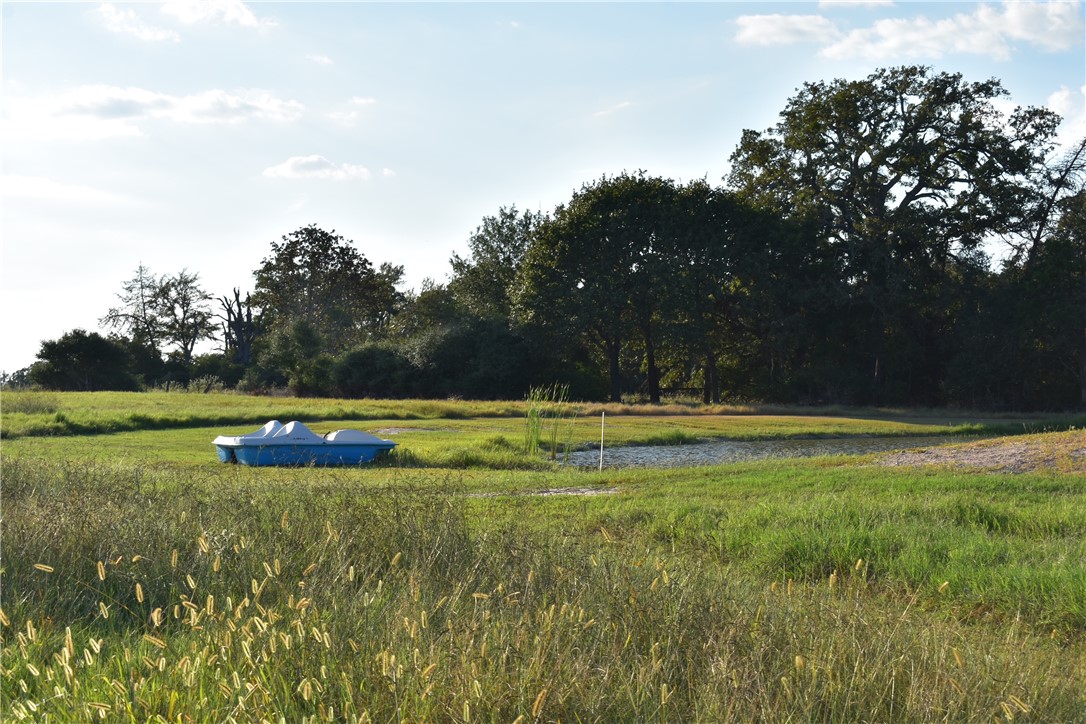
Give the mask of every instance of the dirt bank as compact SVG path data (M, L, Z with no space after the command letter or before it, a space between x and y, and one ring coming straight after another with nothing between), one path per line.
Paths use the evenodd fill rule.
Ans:
M908 450L890 454L880 459L877 464L890 467L939 465L953 468L1015 474L1043 470L1067 473L1086 473L1086 430L1073 430L1067 432L1005 437L965 444Z

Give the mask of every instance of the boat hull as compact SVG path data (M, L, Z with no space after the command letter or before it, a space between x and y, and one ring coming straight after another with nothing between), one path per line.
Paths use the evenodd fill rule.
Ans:
M234 462L248 466L333 466L356 465L371 462L392 449L396 443L389 442L384 444L340 445L329 444L313 445L246 445L229 448L221 445L217 446L220 460L224 462ZM233 459L224 459L224 447Z

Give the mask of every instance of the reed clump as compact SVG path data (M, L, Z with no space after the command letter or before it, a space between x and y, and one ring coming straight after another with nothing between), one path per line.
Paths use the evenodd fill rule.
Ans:
M531 387L527 399L525 442L525 452L530 456L536 456L544 447L552 461L557 460L559 450L563 450L563 458L567 458L572 445L574 427L577 411L569 396L569 386L556 383L550 386Z

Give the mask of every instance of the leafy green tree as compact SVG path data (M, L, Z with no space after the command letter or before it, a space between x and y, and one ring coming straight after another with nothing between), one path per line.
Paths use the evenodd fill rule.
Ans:
M39 361L31 366L29 375L32 382L45 388L64 391L91 391L108 390L127 391L139 389L139 384L132 370L132 361L124 341L104 337L94 332L89 333L82 329L75 329L54 340L43 341L37 356Z
M959 283L976 277L971 270L987 267L987 259L978 252L984 239L1013 228L1032 196L1029 178L1050 150L1058 116L1044 109L1020 108L1005 117L995 106L1007 93L996 79L968 84L960 74L936 73L923 66L883 69L863 80L808 83L788 102L778 125L764 132L746 131L733 157L729 184L747 199L814 227L836 257L836 278L842 281L842 307L854 319L847 336L856 341L847 356L865 363L852 366L854 378L871 380L864 398L875 401L892 397L917 401L940 387Z
M216 330L209 304L211 297L199 284L199 275L184 269L175 275L162 277L155 299L156 313L164 342L174 346L180 363L187 370L192 364L194 348L200 341L212 338Z
M311 224L282 237L281 242L272 242L272 251L255 272L255 289L251 297L252 304L260 310L260 325L270 331L286 328L301 321L319 337L318 346L321 351L334 354L364 343L370 336L378 334L389 318L389 308L395 306L395 286L402 274L402 268L388 266L377 272L351 241Z
M610 399L620 401L623 388L621 362L624 348L636 339L642 346L650 400L660 401L659 370L656 359L661 309L670 287L668 251L662 236L667 225L665 214L674 197L674 184L669 180L625 173L583 186L567 204L558 206L552 218L544 223L525 256L518 299L519 318L549 330L553 336L576 335L596 347L606 361L610 383Z
M448 286L450 291L464 309L475 316L509 319L512 313L512 300L515 294L519 271L524 256L546 217L542 214L529 211L520 212L513 206L500 208L497 216L487 216L468 240L470 258L464 258L454 254L450 261L453 273Z

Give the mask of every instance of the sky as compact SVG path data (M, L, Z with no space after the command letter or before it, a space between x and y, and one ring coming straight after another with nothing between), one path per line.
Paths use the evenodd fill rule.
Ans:
M703 178L720 185L743 129L766 130L804 82L865 77L880 68L919 63L975 81L999 78L1009 93L1005 106L1045 106L1063 115L1062 143L1086 136L1086 71L1083 2L362 3L201 1L22 3L0 1L0 370L12 372L33 362L42 342L79 327L92 332L140 263L157 275L197 272L204 288L215 297L253 287L252 274L279 238L311 223L350 239L375 266L385 262L404 266L407 289L448 278L452 253L466 254L471 231L505 205L549 212L582 185L606 175L638 170L682 182Z

